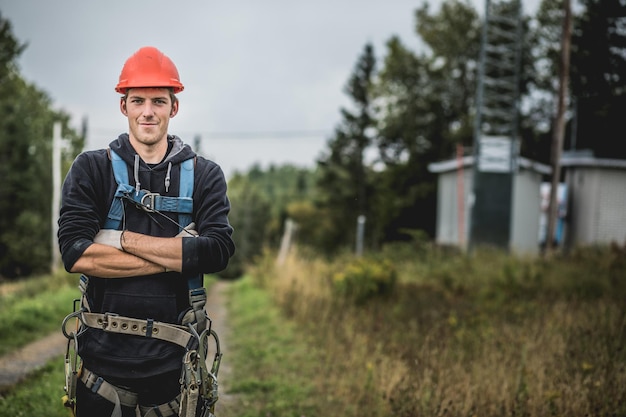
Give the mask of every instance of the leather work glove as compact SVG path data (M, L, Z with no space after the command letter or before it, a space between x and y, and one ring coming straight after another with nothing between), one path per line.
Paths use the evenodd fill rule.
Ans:
M121 243L121 239L122 231L109 229L101 229L94 238L94 243L104 244L118 249L123 250Z
M174 237L197 237L198 233L195 229L195 224L193 221Z

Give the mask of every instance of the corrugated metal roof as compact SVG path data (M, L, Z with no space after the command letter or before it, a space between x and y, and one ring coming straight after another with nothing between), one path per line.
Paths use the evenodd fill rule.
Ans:
M463 168L472 166L474 162L474 156L464 156L460 161L457 159L453 159L432 163L428 165L429 172L440 173L452 171L458 169L459 164L461 161ZM532 170L541 174L548 175L552 172L551 167L547 165L521 157L517 159L517 161L519 166L526 169Z
M579 167L583 166L588 167L609 168L626 169L626 160L618 159L598 158L591 156L564 156L561 160L561 166L566 167Z

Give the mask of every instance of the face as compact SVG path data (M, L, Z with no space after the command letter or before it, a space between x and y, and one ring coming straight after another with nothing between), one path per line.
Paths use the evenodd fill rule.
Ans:
M135 145L153 146L162 143L166 143L169 121L169 119L177 114L178 110L178 101L172 102L169 90L165 88L132 88L127 92L126 99L122 98L120 102L120 111L128 118L130 141Z

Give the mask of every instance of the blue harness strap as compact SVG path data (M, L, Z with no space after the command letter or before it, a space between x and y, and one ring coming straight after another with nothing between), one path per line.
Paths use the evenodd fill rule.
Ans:
M121 227L123 216L123 204L121 198L125 195L131 194L134 188L129 185L127 169L126 164L116 152L110 150L110 154L113 171L118 187L115 194L106 220L104 226L105 229L110 229L119 230Z
M187 159L181 163L180 172L179 197L173 197L163 196L143 190L137 191L129 184L127 164L117 153L109 149L114 176L118 185L104 227L106 229L121 230L124 211L122 198L127 197L148 210L157 211L174 212L178 213L179 231L192 222L194 177L194 159ZM199 292L204 292L202 273L188 278L188 288L195 296Z
M181 164L180 173L179 198L184 199L183 201L191 201L191 210L193 207L193 199L192 199L194 184L194 159L188 159ZM179 213L179 224L184 227L188 225L192 222L192 210L188 211L181 211Z
M123 218L123 208L122 197L125 197L133 201L148 211L152 211L173 212L178 213L178 222L181 226L179 231L186 226L191 223L193 209L194 163L193 159L184 160L181 164L180 175L180 189L178 197L173 197L163 196L144 190L137 191L129 184L127 166L118 154L111 150L110 151L113 172L118 186L104 226L105 229L110 229L119 230L121 227L121 222Z

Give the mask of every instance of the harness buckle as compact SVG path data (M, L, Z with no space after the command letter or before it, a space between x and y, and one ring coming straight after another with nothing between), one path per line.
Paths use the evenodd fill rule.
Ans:
M156 197L160 197L160 193L146 192L145 193L141 198L140 202L141 206L142 209L148 212L155 212L156 202L155 203Z
M98 320L98 324L101 325L101 329L105 329L110 325L114 326L112 327L117 327L117 322L115 321L109 321L110 316L112 318L120 316L118 315L120 314L107 312L103 314L103 318Z

